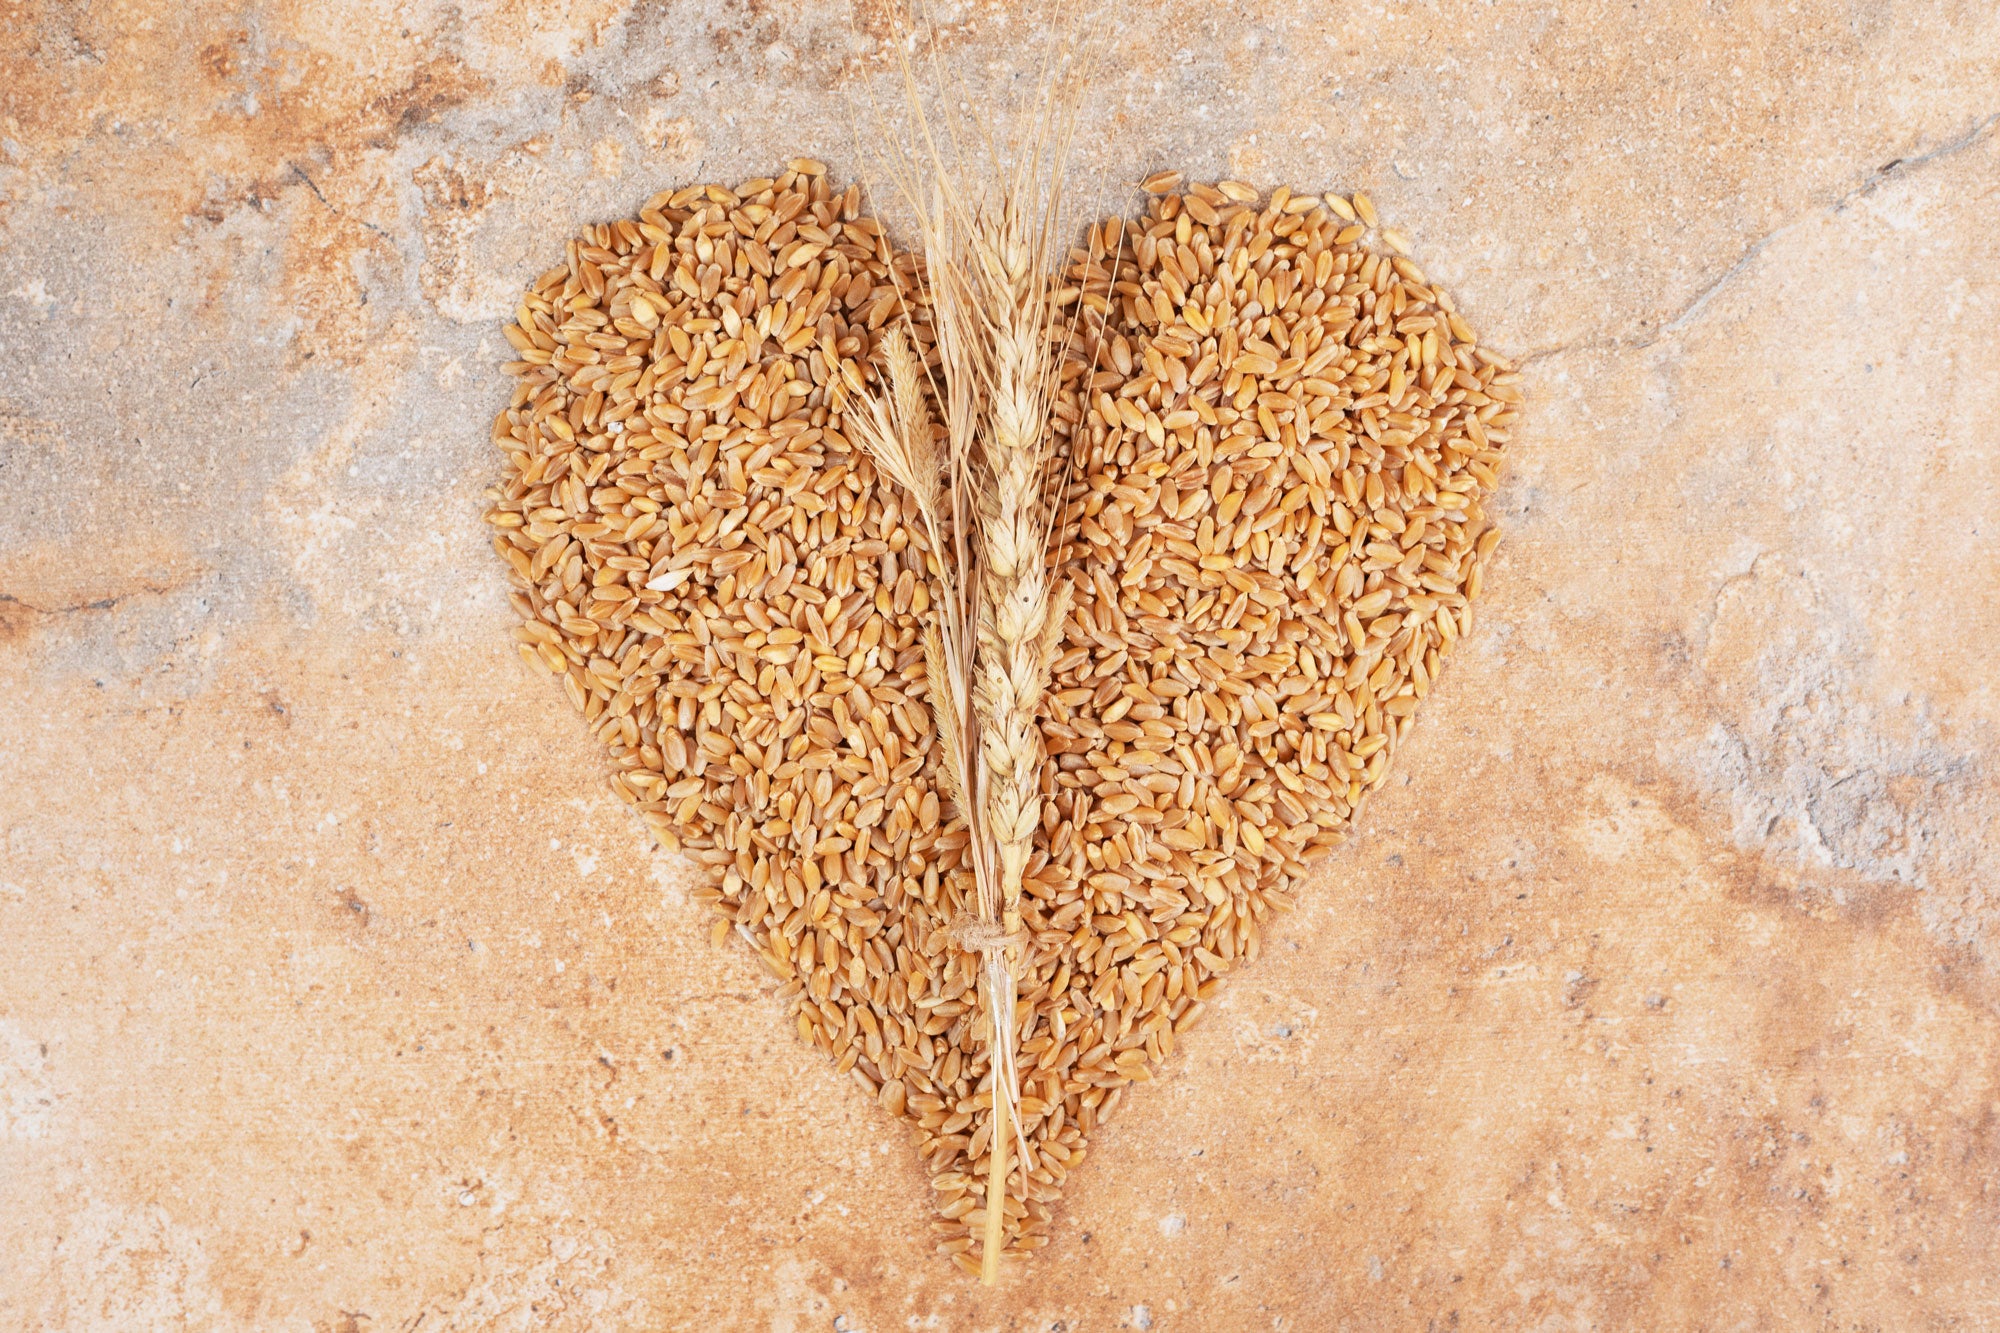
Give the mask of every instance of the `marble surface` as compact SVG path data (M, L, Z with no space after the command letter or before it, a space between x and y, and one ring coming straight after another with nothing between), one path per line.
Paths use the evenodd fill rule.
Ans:
M1988 655L2000 627L2000 13L1979 2L1134 6L1078 11L1103 48L1078 178L1114 209L1147 170L1368 190L1487 339L1525 364L1528 391L1480 626L1430 699L1393 782L1162 1080L1137 1092L1071 1184L1051 1248L989 1294L927 1252L927 1193L901 1131L796 1039L744 950L709 947L681 864L651 851L569 708L513 655L502 576L480 524L505 312L577 224L626 214L661 185L752 176L801 151L853 172L886 77L881 10L770 1L30 4L0 26L0 1327L44 1329L1118 1329L1914 1329L2000 1325L2000 701ZM943 8L942 70L972 98L993 95L1034 43L996 6Z

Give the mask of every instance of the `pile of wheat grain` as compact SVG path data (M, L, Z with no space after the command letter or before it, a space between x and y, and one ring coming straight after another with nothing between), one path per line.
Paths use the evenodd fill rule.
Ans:
M1044 718L1043 838L1030 868L1019 1014L1028 1198L1008 1197L1009 1250L1045 1245L1053 1200L1127 1083L1147 1078L1312 860L1337 845L1361 793L1378 784L1451 645L1466 632L1492 534L1482 517L1520 391L1408 258L1363 248L1375 220L1367 201L1194 185L1161 176L1145 220L1098 226L1066 275L1064 384L1055 406L1061 539L1051 559L1075 595ZM939 1248L976 1272L992 1104L972 954L953 945L950 925L967 907L964 830L940 796L921 642L933 571L903 501L842 428L882 329L903 316L912 270L814 161L794 161L779 178L658 195L635 220L590 228L525 297L513 327L515 393L493 429L507 465L490 518L516 579L523 655L554 673L612 754L615 787L672 847L687 846L710 871L718 940L736 926L795 1005L799 1030L910 1125L937 1192Z

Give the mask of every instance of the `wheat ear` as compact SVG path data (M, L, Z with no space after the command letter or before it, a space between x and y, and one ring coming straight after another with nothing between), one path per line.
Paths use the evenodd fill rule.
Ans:
M925 655L930 701L942 754L946 793L976 832L978 811L972 807L969 742L973 727L970 669L972 641L965 573L946 538L955 495L951 482L960 470L938 444L926 391L927 372L904 328L892 325L880 343L881 365L885 382L863 393L851 430L888 478L910 495L915 504L940 594L938 619L925 633Z

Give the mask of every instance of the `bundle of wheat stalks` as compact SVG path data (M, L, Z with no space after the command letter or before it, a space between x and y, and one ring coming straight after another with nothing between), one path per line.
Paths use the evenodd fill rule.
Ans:
M864 392L852 433L914 502L940 591L937 622L925 637L926 672L943 756L942 782L967 827L976 905L951 926L956 944L980 955L980 998L988 1043L992 1106L981 1254L981 1280L995 1282L1002 1245L1011 1140L1019 1143L1023 1196L1030 1157L1020 1128L1017 994L1025 944L1020 898L1041 815L1042 740L1038 718L1068 606L1068 584L1052 585L1048 565L1056 493L1049 476L1050 412L1066 338L1055 300L1063 160L1074 103L1056 99L1004 168L996 165L985 178L964 179L945 163L913 97L931 171L901 178L916 211L923 263L917 304L928 310L936 365L921 357L909 332L893 327L883 341L880 378Z

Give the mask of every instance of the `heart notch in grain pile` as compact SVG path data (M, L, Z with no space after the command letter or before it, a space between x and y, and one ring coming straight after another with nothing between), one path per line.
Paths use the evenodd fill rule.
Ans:
M553 675L610 753L613 786L669 849L685 849L702 868L715 941L747 941L793 1007L799 1032L907 1124L933 1186L938 1249L971 1274L1046 1245L1060 1189L1128 1085L1151 1078L1314 863L1341 843L1363 794L1377 786L1471 613L1497 534L1483 516L1521 399L1517 373L1486 350L1365 199L1150 177L1145 215L1078 228L1019 295L1046 328L1047 380L1019 385L1032 457L1045 627L1008 662L1032 703L1017 884L981 883L978 860L1000 846L982 754L991 714L952 697L950 653L978 672L992 635L979 604L995 564L965 503L991 501L996 377L955 383L952 339L997 337L968 245L993 196L925 197L920 254L902 253L819 161L796 159L775 177L659 193L634 218L589 226L526 294L511 326L513 393L492 431L506 462L489 520L512 574L522 656ZM929 481L881 454L880 436L922 416ZM1053 242L1054 186L1046 175L1024 223L1029 244ZM925 515L924 488L942 477L945 513ZM957 597L966 640L938 642ZM990 1013L1012 1011L998 1043Z

